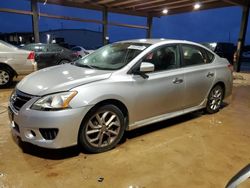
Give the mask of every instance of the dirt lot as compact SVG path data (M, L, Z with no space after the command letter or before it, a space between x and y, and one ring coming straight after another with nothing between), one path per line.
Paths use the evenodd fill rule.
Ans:
M249 148L250 142L250 74L236 74L234 86L232 100L230 105L226 105L219 113L212 115L205 115L200 112L193 113L135 130L126 134L121 144L116 148L111 151L105 153L92 155L83 153L75 147L59 150L48 150L40 148L27 144L18 145L11 135L9 125L8 115L6 109L8 98L13 89L6 89L0 90L0 187L90 187L140 188L163 187L180 188L178 187L198 188L209 187L213 188L224 187L228 180L241 168L250 162L250 152Z

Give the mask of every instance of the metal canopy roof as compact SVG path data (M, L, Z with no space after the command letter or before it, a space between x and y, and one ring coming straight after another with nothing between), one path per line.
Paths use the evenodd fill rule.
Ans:
M202 10L222 7L235 6L249 6L249 0L40 0L40 2L46 2L51 4L55 4L73 7L84 8L96 10L106 10L110 12L126 14L141 16L160 16L165 15L161 12L164 8L168 9L168 14L175 14L187 12L193 12L193 5L197 2L201 3L201 8L198 10Z

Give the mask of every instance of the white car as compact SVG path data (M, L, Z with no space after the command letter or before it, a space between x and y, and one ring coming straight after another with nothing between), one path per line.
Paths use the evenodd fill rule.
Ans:
M14 75L15 76L28 74L36 70L37 70L37 64L35 61L35 55L33 51L28 51L19 49L16 47L10 44L0 40L0 88L8 86L12 83Z
M75 52L78 56L83 57L93 52L95 50L87 50L80 46L76 46L70 49Z

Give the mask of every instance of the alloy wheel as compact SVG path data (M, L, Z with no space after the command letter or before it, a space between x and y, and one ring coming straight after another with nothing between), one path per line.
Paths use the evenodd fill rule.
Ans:
M8 83L10 79L10 77L9 73L3 70L0 70L0 85L4 85Z
M85 131L85 136L88 142L91 146L99 148L108 146L114 142L117 138L119 134L121 127L121 123L118 116L113 112L109 111L104 111L102 112L98 112L93 115L89 120L87 123Z
M222 100L223 95L223 91L221 87L215 87L211 92L211 94L209 98L209 106L211 110L215 111L220 108L220 107Z

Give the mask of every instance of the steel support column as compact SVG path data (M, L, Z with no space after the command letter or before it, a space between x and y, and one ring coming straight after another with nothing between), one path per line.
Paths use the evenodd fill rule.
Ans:
M244 47L245 43L245 38L247 29L249 13L249 6L244 6L246 7L243 7L242 17L241 24L240 32L237 46L237 49L236 54L237 52L236 58L236 62L234 66L234 69L238 72L240 72L241 62L242 51Z
M152 36L152 24L153 18L150 16L148 16L147 19L147 28L148 26L147 33L147 38L151 38Z
M103 22L102 27L103 25L102 29L103 28L102 30L103 34L103 45L104 45L108 44L109 40L107 28L108 22L108 12L106 7L103 11Z
M31 0L31 4L32 16L32 23L33 29L34 39L36 43L40 42L39 35L39 18L38 11L37 0Z

